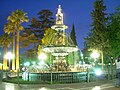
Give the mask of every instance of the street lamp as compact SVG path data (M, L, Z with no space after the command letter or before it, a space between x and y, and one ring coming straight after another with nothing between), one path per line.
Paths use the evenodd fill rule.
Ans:
M6 55L4 57L9 60L9 71L10 69L10 60L14 58L14 55L10 52L6 53Z

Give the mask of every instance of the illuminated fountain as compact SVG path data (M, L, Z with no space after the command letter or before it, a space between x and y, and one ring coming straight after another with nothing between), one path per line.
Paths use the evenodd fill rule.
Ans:
M54 62L53 60L54 69L56 69L53 71L64 71L69 70L68 67L67 63L66 62L65 57L71 52L77 51L78 49L79 48L75 45L74 44L70 37L66 35L65 30L65 29L69 28L65 25L64 24L63 19L63 15L62 10L60 5L59 4L58 10L56 16L56 24L51 27L53 30L56 30L56 34L55 32L50 40L49 39L48 45L43 47L42 49L44 52L51 53L55 58ZM51 43L52 41L52 45Z
M68 53L74 52L79 50L77 46L75 45L74 44L70 37L71 36L66 35L65 31L68 27L65 25L64 24L63 19L63 15L62 10L60 5L59 5L56 16L56 21L55 25L52 26L51 29L56 31L56 32L52 34L51 39L50 37L47 43L47 45L43 46L42 49L44 52L49 53L54 57L54 60L50 60L52 65L46 68L46 71L41 68L41 66L45 67L44 68L47 66L45 62L44 61L44 65L36 65L34 67L34 65L27 67L26 71L29 72L41 73L41 72L47 72L51 70L49 69L52 68L52 71L56 72L61 71L74 71L75 73L76 69L75 71L75 66L72 66L72 69L68 64L68 63L66 59L66 55L67 56L70 54ZM44 56L40 56L41 58ZM43 61L45 60L41 60L39 61Z
M80 75L81 66L76 67L77 65L76 66L74 65L71 67L66 58L69 57L70 53L75 52L77 52L79 49L73 42L70 37L65 32L65 31L68 27L65 25L64 24L63 19L63 15L62 10L60 5L59 5L56 16L56 24L51 27L51 29L56 31L49 39L47 45L43 46L42 49L44 52L49 53L50 57L55 57L51 59L50 60L50 64L48 65L47 66L45 62L43 66L44 67L44 71L42 68L39 68L43 65L35 65L31 66L28 68L27 69L23 75L23 79L25 80L36 81L57 82L65 82L63 83L70 82L78 82L80 81L81 73ZM73 60L74 62L74 59Z

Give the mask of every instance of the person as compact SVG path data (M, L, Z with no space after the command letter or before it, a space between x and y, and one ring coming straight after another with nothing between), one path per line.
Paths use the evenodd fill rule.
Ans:
M120 57L117 57L119 58L115 61L116 65L116 69L117 79L118 77L116 84L117 87L120 87Z

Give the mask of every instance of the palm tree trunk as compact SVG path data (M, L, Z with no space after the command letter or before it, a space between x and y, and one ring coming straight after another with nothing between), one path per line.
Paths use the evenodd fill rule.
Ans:
M17 30L17 34L16 41L16 70L20 69L19 68L19 30Z
M13 32L13 38L12 49L12 53L15 57L15 32ZM15 58L13 58L12 61L12 70L15 70Z
M4 51L3 58L3 70L7 70L8 69L7 64L7 60L4 56L6 55L7 51L7 47L4 47Z

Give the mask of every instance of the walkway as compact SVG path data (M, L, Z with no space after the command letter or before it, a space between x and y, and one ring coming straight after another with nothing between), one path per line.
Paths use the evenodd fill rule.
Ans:
M120 90L120 88L114 87L115 80L110 80L108 81L96 82L84 83L80 83L66 84L54 84L50 85L46 84L30 84L32 85L28 84L20 84L20 85L9 83L2 82L0 85L0 90Z

